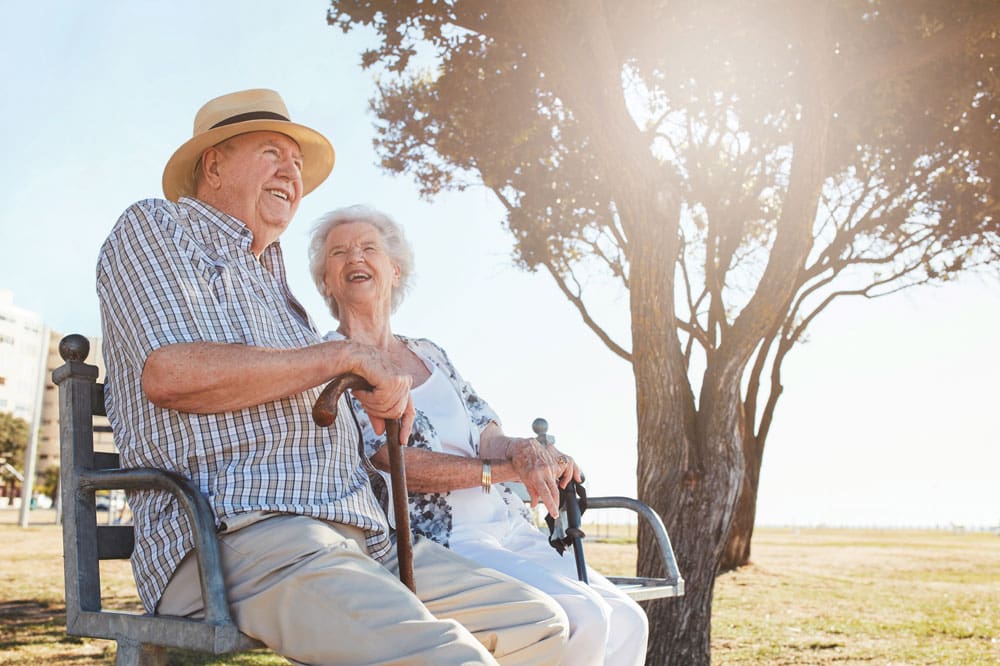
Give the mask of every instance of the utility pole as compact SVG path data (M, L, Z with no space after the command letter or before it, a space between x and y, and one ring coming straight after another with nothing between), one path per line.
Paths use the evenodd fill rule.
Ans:
M50 343L50 331L48 326L43 326L41 350L40 354L35 406L30 436L25 458L24 471L24 478L22 484L21 503L19 519L20 528L28 527L35 476L36 462L38 455L38 443L41 421Z

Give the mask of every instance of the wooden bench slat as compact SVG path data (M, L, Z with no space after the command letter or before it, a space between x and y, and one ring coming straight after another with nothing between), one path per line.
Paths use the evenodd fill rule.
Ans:
M141 614L112 610L78 612L67 632L71 635L118 640L125 635L133 642L221 654L263 647L259 642L239 632L235 627L221 628L203 621L171 616Z

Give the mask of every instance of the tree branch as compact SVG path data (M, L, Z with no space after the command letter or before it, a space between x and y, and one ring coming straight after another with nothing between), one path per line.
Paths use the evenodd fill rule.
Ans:
M863 54L846 66L839 66L829 75L830 87L833 101L838 102L845 96L879 81L917 71L926 66L949 58L961 52L966 46L968 40L978 33L995 30L1000 21L1000 6L995 5L974 16L968 17L961 23L947 27L926 38L912 39L892 49L878 53Z
M599 324L593 319L579 295L570 290L561 274L555 269L550 260L546 259L542 263L552 276L559 288L570 302L575 306L586 324L610 350L631 364L632 358L631 354L615 342Z

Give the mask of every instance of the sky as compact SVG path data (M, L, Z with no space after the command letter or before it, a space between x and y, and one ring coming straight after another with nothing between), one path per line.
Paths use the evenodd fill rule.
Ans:
M301 0L287 3L184 0L168 2L0 0L4 16L0 31L4 155L0 173L8 193L0 202L0 288L14 291L16 306L37 312L58 332L101 333L93 273L100 244L121 212L136 200L160 196L161 169L175 149L190 137L195 112L207 99L236 90L263 87L280 91L294 119L325 133L336 149L336 164L330 179L302 201L295 222L282 238L292 289L323 331L336 328L308 275L306 248L313 220L332 208L359 203L382 209L403 225L416 254L416 285L393 319L395 333L429 338L444 346L460 371L501 416L507 433L529 435L533 418L546 417L559 446L582 463L591 495L635 495L636 439L634 386L630 366L605 348L545 274L524 273L511 263L512 240L502 228L503 210L482 187L422 201L412 181L380 171L372 144L374 118L367 109L375 81L359 64L370 35L343 33L325 24L326 0ZM784 368L785 388L763 456L757 525L946 526L1000 526L1000 439L996 426L996 386L1000 371L1000 287L995 278L971 275L945 287L910 290L884 299L835 303L814 323L807 343L790 353ZM620 334L628 330L624 295L603 305L599 317Z

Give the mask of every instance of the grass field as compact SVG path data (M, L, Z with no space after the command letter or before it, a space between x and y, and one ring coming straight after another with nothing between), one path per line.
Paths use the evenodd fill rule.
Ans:
M1000 664L1000 536L986 533L921 532L858 530L796 530L760 529L755 535L752 565L717 579L713 617L713 662L717 664L956 664ZM70 638L65 635L60 530L52 524L21 528L11 524L0 524L0 664L113 664L114 643ZM606 573L628 575L634 572L634 545L618 542L588 544L588 561ZM138 608L128 563L115 561L102 568L107 606ZM264 652L213 660L178 652L171 655L173 664L281 664L287 662Z
M1000 664L1000 537L989 533L817 530L758 530L753 543L753 565L718 578L713 613L713 657L716 664L934 664L965 665Z

